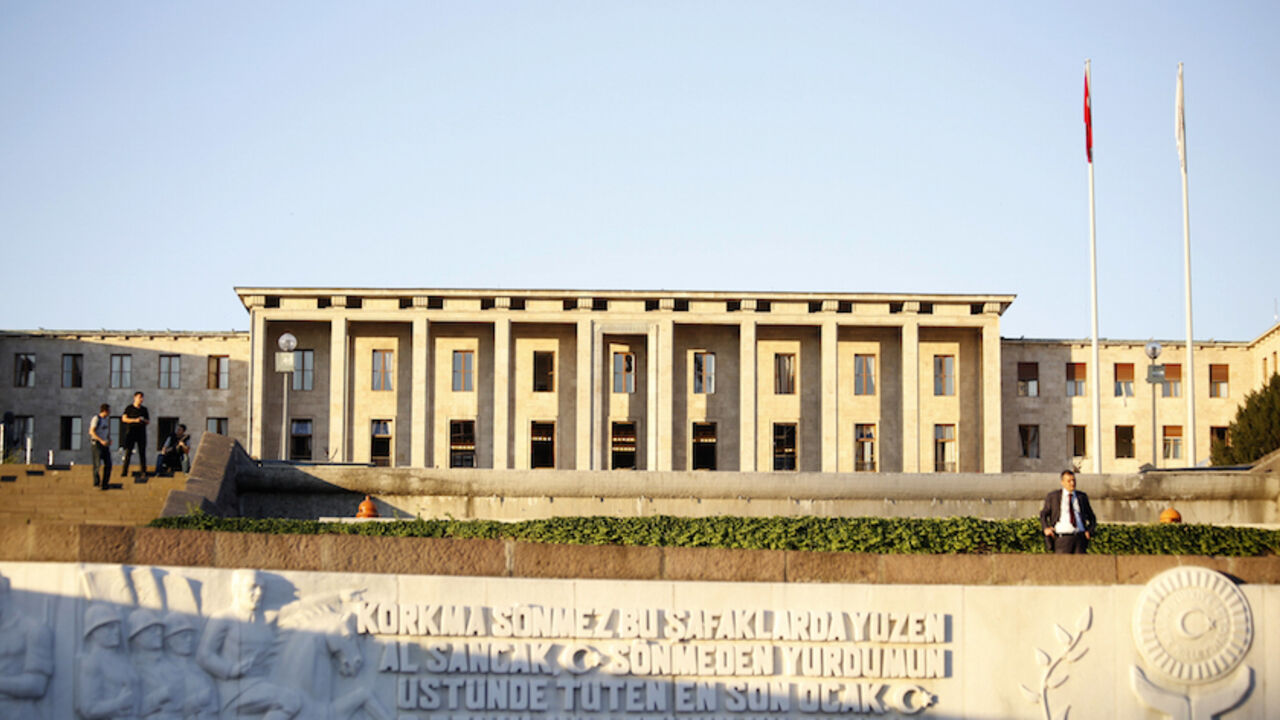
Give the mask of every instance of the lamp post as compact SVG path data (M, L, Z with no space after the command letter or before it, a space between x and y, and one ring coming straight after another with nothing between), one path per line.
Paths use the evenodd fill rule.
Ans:
M291 377L294 371L294 356L293 351L297 346L297 338L291 333L286 332L279 337L277 344L280 351L276 353L276 371L282 375L283 382L282 397L282 421L280 441L280 460L288 460L288 402Z
M1156 365L1155 361L1161 353L1162 347L1160 343L1152 341L1145 346L1145 352L1151 362L1148 371L1147 381L1151 386L1152 457L1151 467L1158 467L1158 453L1156 389L1156 384L1164 382L1165 377L1163 364Z

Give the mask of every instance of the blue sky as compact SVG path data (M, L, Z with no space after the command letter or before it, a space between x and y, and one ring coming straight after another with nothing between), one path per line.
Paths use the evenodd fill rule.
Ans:
M1280 263L1279 4L1272 2L976 2L292 2L0 3L0 239L6 260L2 328L247 329L233 286L488 287L1014 293L1018 297L1001 325L1006 337L1089 336L1088 191L1081 107L1083 60L1092 58L1101 335L1115 338L1184 337L1181 185L1173 132L1176 66L1185 63L1196 338L1250 340L1274 323Z

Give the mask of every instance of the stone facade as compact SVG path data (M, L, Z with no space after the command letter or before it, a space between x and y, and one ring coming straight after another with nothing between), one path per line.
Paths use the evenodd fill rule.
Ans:
M7 424L6 450L10 457L23 455L26 435L31 435L34 462L45 462L52 450L55 464L90 463L89 423L102 403L109 403L113 420L113 445L121 442L118 419L136 391L142 391L151 419L147 441L149 465L163 440L161 428L179 422L186 424L195 448L202 434L210 428L241 438L247 433L245 391L247 386L249 338L245 333L66 331L0 332L0 358L7 376L0 378L0 412L13 413L14 421Z
M691 471L889 473L1053 471L1072 465L1093 471L1092 391L1102 390L1101 472L1130 473L1153 461L1157 467L1179 467L1208 458L1212 434L1224 432L1242 399L1279 369L1280 324L1251 342L1196 342L1194 373L1181 372L1182 382L1156 386L1155 429L1143 341L1102 341L1098 372L1087 340L1000 339L999 321L1012 295L958 295L304 288L243 288L236 290L250 315L250 333L117 333L11 332L0 334L0 358L12 362L13 380L0 383L0 408L19 418L9 431L30 429L38 461L52 448L56 462L88 462L87 440L63 450L65 418L79 417L82 436L99 401L121 409L134 389L144 390L153 417L180 417L197 438L212 418L226 418L228 429L256 458L434 468ZM292 375L275 372L277 338L287 332L298 338ZM83 355L82 387L62 388L60 363L65 354ZM208 389L207 362L215 354L228 357L228 388ZM115 355L132 355L130 387L112 387L111 364ZM161 387L160 364L165 356L181 357L180 388ZM1167 342L1160 360L1173 373L1185 364L1185 346ZM1194 376L1196 427L1192 438L1186 399ZM36 361L30 377L19 367L28 356Z

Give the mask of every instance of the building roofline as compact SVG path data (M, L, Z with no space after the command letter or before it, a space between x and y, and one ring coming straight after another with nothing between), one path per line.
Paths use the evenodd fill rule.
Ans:
M249 331L245 330L214 331L162 330L135 329L131 330L96 329L48 329L41 328L32 330L14 329L0 329L0 337L10 338L15 337L81 338L90 337L227 337L248 336Z
M1089 338L1053 338L1001 337L1002 342L1034 344L1078 344L1089 345L1093 341ZM1099 345L1135 345L1142 346L1151 341L1159 342L1162 346L1174 346L1185 347L1186 339L1125 339L1099 338ZM1210 339L1194 341L1197 346L1203 345L1248 347L1257 341L1229 341Z
M1001 314L1015 300L1015 294L814 292L735 290L683 290L661 289L638 290L522 288L461 288L313 287L235 287L235 291L244 305L247 297L266 295L301 297L316 295L358 295L364 297L438 296L443 297L517 296L526 298L551 299L594 297L624 299L640 299L664 297L698 300L760 299L786 301L809 301L822 299L879 302L914 301L963 303L996 302L1001 304Z

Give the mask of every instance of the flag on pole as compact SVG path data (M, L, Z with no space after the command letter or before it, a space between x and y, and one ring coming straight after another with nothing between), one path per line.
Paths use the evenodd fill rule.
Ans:
M1185 127L1184 104L1183 71L1182 63L1179 63L1178 70L1176 95L1175 124L1176 139L1180 163L1182 171L1186 172L1186 150Z
M1083 114L1086 133L1086 151L1088 163L1092 163L1092 132L1089 65L1086 62L1084 85L1084 95Z

